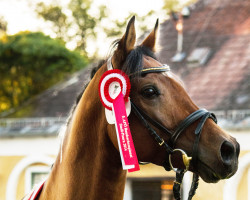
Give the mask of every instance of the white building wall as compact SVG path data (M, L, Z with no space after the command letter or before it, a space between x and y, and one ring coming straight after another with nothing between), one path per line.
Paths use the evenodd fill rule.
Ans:
M52 137L32 137L28 138L23 137L19 138L15 137L16 138L1 138L0 141L0 156L13 156L34 155L40 154L49 155L56 155L59 151L59 145L60 141L59 140L56 136Z

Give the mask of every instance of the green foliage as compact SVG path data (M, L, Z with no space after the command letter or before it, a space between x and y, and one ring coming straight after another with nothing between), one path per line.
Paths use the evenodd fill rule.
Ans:
M35 95L51 86L63 78L68 74L84 67L87 63L87 59L75 51L69 51L60 40L55 40L41 33L23 32L15 35L3 37L0 41L0 112L19 105L32 96Z
M106 33L107 37L121 37L124 32L125 26L126 28L127 23L132 16L136 16L137 25L137 29L141 32L138 33L148 31L147 23L147 19L151 16L155 14L156 13L152 10L147 13L147 14L143 16L139 16L138 14L134 13L130 13L127 18L122 21L122 22L118 20L115 20L111 22L113 28L109 28L103 27L104 32Z
M43 18L44 18L44 20L51 22L53 25L52 30L56 33L58 38L61 39L65 40L66 35L65 34L70 26L70 24L71 23L67 22L67 16L62 12L62 8L58 5L46 5L45 3L41 2L37 4L36 9L37 14Z
M67 8L63 8L57 3L52 2L52 4L48 5L44 3L38 3L35 10L39 16L43 18L44 20L53 23L54 31L57 35L57 37L63 39L65 42L74 41L77 43L76 48L82 52L86 55L88 55L86 49L88 41L90 40L92 41L96 39L99 32L105 33L107 37L112 37L115 39L122 36L127 23L130 18L135 14L137 21L137 28L139 31L139 35L148 30L147 19L151 16L155 14L154 11L149 11L145 16L139 16L135 13L130 13L127 18L121 21L108 19L108 8L104 5L100 5L97 9L94 5L92 0L70 0Z
M78 48L83 51L86 52L86 41L88 36L91 35L94 37L96 37L96 33L95 33L94 29L96 25L98 18L91 16L88 12L91 7L91 0L71 0L69 6L69 7L72 12L73 18L74 16L74 21L78 27L76 35L80 37L81 38L78 43Z
M107 17L106 10L106 6L103 5L99 6L97 13L93 14L89 12L92 8L92 0L70 0L68 7L71 12L72 16L68 17L66 15L63 11L62 7L56 4L47 5L41 2L36 5L36 13L46 21L52 22L54 28L54 32L56 33L58 38L62 39L66 42L70 41L74 36L74 39L77 38L77 49L87 55L86 48L86 43L89 38L94 39L96 38L96 27L102 19ZM69 30L74 30L75 32L73 36L68 33Z
M163 3L164 1L163 9L166 10L167 14L171 14L173 12L181 12L181 11L184 7L189 5L197 1L198 0L188 0L184 2L180 0L164 0Z
M5 33L7 30L7 23L5 19L3 18L5 17L0 16L0 33L1 31Z

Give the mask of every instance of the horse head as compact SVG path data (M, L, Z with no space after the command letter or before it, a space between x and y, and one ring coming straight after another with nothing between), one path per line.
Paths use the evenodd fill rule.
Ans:
M158 27L158 19L153 30L140 45L135 46L136 38L136 34L134 24L134 16L129 22L125 33L119 41L112 57L112 68L121 69L130 77L131 85L131 101L136 107L132 108L132 113L129 117L130 127L135 147L139 161L150 162L164 167L169 170L169 153L163 146L158 144L153 138L148 127L149 125L155 131L163 143L173 149L182 149L188 156L193 157L189 166L189 170L201 176L204 181L209 182L216 182L222 179L229 178L237 171L239 151L239 145L235 139L220 128L216 123L215 117L210 113L206 111L199 116L189 122L190 116L199 109L188 95L181 80L159 61L154 54L156 43ZM177 154L174 153L170 162L176 168L185 168L182 158ZM109 137L118 151L117 139L114 130L109 132ZM143 124L140 116L149 123L147 125ZM194 133L198 130L200 126L200 133ZM139 113L139 118L136 113L135 108ZM199 134L197 141L195 137ZM164 70L159 70L164 67Z

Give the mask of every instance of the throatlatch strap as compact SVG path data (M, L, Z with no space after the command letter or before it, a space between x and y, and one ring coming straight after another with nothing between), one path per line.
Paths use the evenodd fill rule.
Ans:
M133 103L134 108L137 110L140 115L140 117L142 116L144 118L148 121L154 126L162 131L166 133L167 133L170 137L173 133L164 126L152 118L140 108L136 105Z
M131 101L131 106L133 111L136 115L142 122L143 124L148 130L150 134L156 141L159 145L164 147L169 154L173 152L172 148L163 140L149 124L145 118L144 117L144 112L142 115L142 110L140 109Z

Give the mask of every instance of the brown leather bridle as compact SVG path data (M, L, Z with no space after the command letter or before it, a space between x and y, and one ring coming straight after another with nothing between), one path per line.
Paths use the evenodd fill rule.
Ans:
M188 116L172 131L167 128L163 125L151 117L145 112L140 108L131 100L131 108L135 115L139 118L142 123L147 129L150 135L152 136L159 146L163 147L167 151L168 156L164 162L164 168L168 171L172 170L176 172L176 179L174 182L173 190L174 196L176 200L180 200L181 196L180 192L181 186L185 172L188 171L191 160L194 171L197 171L198 165L198 148L202 129L207 119L211 118L216 124L217 122L216 116L205 109L200 109L195 111ZM192 153L192 157L188 157L188 155L181 149L174 149L175 145L178 138L184 130L199 119L200 119L199 123L195 130L195 139ZM129 77L132 78L139 75L144 76L150 73L159 73L166 72L170 71L170 67L165 64L164 65L156 67L145 68L140 71L133 74L129 74ZM177 151L181 152L182 156L183 162L186 168L184 169L177 169L173 167L171 160L171 155ZM189 193L188 200L191 200L195 194L199 181L199 175L194 172L191 187ZM152 126L171 137L168 145L165 140L159 136L155 130ZM110 57L107 62L107 66L108 70L113 69L111 58L113 57Z
M211 113L204 109L200 109L192 113L188 116L176 127L174 131L170 130L160 123L152 118L145 112L134 103L131 101L132 110L142 123L147 129L150 135L152 136L159 146L163 147L166 151L168 155L168 159L164 163L164 168L168 171L172 169L176 172L176 179L174 183L173 190L174 196L176 200L180 200L181 196L180 194L180 190L184 174L188 170L190 163L190 159L195 172L197 171L198 163L198 148L202 129L207 119L211 118L216 124L217 122L216 116L212 113ZM183 131L187 128L193 123L198 120L200 120L195 130L195 139L192 153L192 157L188 157L184 151L180 149L174 149L177 140ZM182 152L183 161L184 165L185 165L186 169L176 169L172 166L171 159L171 155L176 151ZM153 67L141 70L139 75L145 75L149 73L159 73L163 72L170 71L169 66L165 65L158 67ZM194 195L198 185L199 178L198 174L194 173L191 188L189 192L188 200L191 200ZM159 136L155 130L152 126L156 128L171 137L168 145L165 140Z

